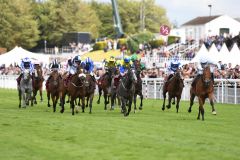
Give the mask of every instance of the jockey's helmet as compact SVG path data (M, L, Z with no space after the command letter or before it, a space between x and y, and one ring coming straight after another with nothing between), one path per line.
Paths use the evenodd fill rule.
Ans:
M177 56L174 56L173 60L175 61L179 61L179 56L175 55Z
M21 60L24 62L25 64L25 62L29 62L30 64L31 60L27 57Z
M88 56L85 61L87 63L91 63L92 61Z
M125 56L124 59L124 60L125 63L129 63L130 61L130 57L129 56Z
M81 59L80 55L76 55L78 56L75 56L73 60L74 64L76 64L80 65L81 61Z
M137 58L138 58L136 54L133 54L131 57L131 59L133 62L137 60Z
M207 63L208 60L207 59L205 56L201 56L203 57L200 57L200 63L204 63L203 64Z
M115 58L116 57L112 56L109 58L109 62L115 62Z

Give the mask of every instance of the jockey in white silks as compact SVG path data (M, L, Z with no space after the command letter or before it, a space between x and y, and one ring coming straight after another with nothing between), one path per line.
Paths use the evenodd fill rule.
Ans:
M179 58L180 57L176 56L169 62L168 67L168 73L166 77L165 76L165 81L169 81L180 67L182 66L181 61L180 63Z

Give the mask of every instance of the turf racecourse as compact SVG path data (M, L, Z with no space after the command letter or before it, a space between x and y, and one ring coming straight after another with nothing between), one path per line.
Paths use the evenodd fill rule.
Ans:
M103 111L103 101L98 105L94 103L93 112L90 116L87 108L85 113L79 113L72 117L68 104L64 114L59 114L59 106L56 113L52 113L52 108L47 108L46 95L44 95L44 103L24 109L18 109L17 90L10 90L0 89L0 160L68 160L80 160L84 159L95 160L148 160L152 159L189 160L220 160L224 159L229 160L240 159L240 106L234 105L224 105L216 104L217 116L211 115L211 110L209 105L204 106L206 107L205 122L196 120L197 114L197 105L193 105L193 110L191 114L187 113L188 102L181 102L178 115L175 108L162 112L160 107L163 101L159 100L144 100L144 110L136 113L132 113L126 118L121 115L119 108L112 111ZM95 96L94 102L97 100Z

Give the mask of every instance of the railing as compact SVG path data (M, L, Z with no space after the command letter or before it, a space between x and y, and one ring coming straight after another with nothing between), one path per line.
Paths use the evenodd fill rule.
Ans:
M215 99L218 103L239 104L240 104L240 79L215 79L215 84L214 91ZM163 98L162 93L163 85L164 81L163 78L143 78L143 92L144 98L162 99ZM1 75L0 78L0 88L13 89L17 89L17 85L16 78L19 76ZM192 79L185 79L184 82L184 86L181 99L184 100L189 100L190 98L190 90ZM43 85L45 90L45 80ZM97 90L96 88L96 92L97 94ZM47 77L44 78L47 79Z

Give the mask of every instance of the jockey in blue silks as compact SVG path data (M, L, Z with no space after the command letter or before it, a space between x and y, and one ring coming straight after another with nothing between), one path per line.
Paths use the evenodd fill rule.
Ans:
M125 75L125 74L129 68L130 69L132 67L132 63L130 57L126 56L125 56L121 65L119 69L120 69L120 73L122 76Z
M26 58L22 59L21 62L20 66L21 72L20 76L15 80L17 80L17 84L19 87L21 79L23 75L23 73L27 68L30 72L31 77L34 72L34 66L31 61L27 56Z
M168 67L167 81L168 81L172 78L174 73L182 66L181 61L180 63L179 58L180 57L176 56L169 62Z
M84 67L85 73L90 74L93 80L96 81L95 78L93 70L94 70L94 64L92 60L90 59L92 58L87 57L86 59L82 64Z

